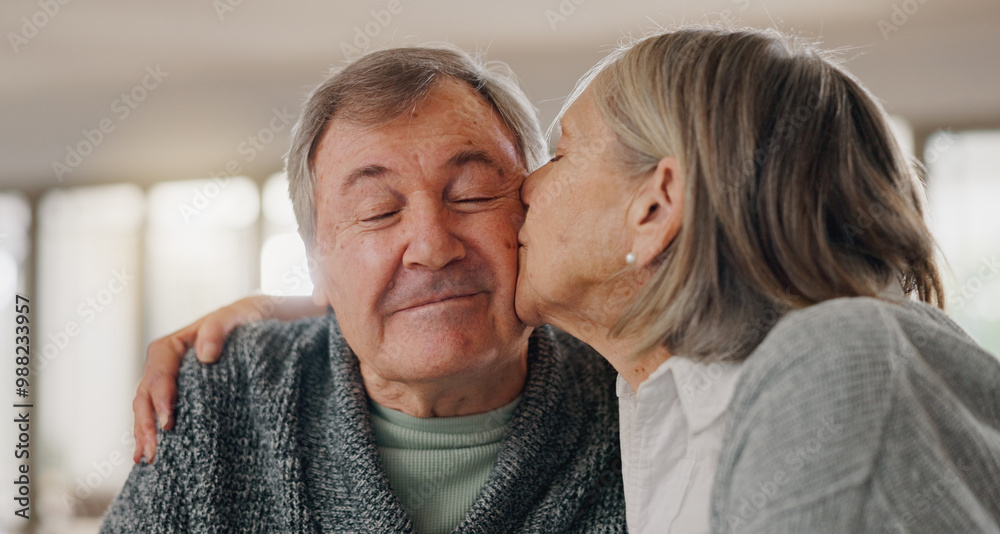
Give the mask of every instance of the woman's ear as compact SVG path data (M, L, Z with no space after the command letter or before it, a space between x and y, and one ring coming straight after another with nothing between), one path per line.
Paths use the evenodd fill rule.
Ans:
M684 218L684 196L685 190L684 177L675 157L665 157L660 160L654 170L646 176L628 212L628 223L633 243L631 252L635 255L635 265L639 268L644 268L654 261L678 235Z

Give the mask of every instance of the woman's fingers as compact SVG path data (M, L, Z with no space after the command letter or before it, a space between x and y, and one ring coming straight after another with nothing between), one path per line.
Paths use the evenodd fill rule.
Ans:
M177 393L176 379L185 354L193 344L195 332L197 332L197 323L164 338L154 341L149 347L143 380L147 385L156 414L156 419L159 426L165 430L172 429L173 411L176 403Z
M156 415L156 422L159 427L165 430L171 430L173 427L173 411L176 405L177 393L177 386L176 384L177 372L175 369L171 375L169 371L160 372L150 378L149 389Z
M156 452L156 426L168 430L173 427L173 411L176 404L177 392L176 380L184 355L193 342L193 338L199 325L196 323L181 330L152 342L147 349L146 366L133 403L133 409L135 421L133 430L136 443L136 451L133 459L137 462L143 457L152 463Z
M187 351L192 347L196 347L196 357L201 363L210 364L218 362L226 339L232 330L242 324L267 318L277 317L298 318L303 316L325 313L325 308L310 306L311 301L307 298L283 299L265 296L257 296L242 299L213 312L194 323L169 335L153 341L148 347L145 369L133 403L135 421L133 430L136 442L134 460L137 464L144 457L151 463L156 455L156 427L171 431L175 420L174 414L177 398L177 379L182 361Z
M203 363L208 364L215 363L219 359L226 339L235 328L246 323L274 317L273 312L273 304L269 305L273 297L261 296L251 296L239 300L210 314L197 323L195 346L197 359Z
M196 346L196 356L199 361L206 364L211 364L217 362L221 354L225 340L233 329L240 324L233 319L227 320L221 317L216 320L204 320L197 331ZM214 314L220 314L223 310L219 310Z
M135 440L135 448L133 456L133 462L138 464L144 456L148 462L152 462L152 457L155 453L156 433L152 406L148 393L143 391L143 387L141 384L133 401L134 423L133 433ZM153 446L151 451L147 451L147 443L151 440Z

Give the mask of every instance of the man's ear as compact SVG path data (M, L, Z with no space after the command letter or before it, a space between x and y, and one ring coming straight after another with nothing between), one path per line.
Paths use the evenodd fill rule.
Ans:
M311 298L313 303L318 306L326 308L326 307L330 306L330 302L326 294L325 289L320 281L319 281L317 276L312 276L314 286Z
M308 243L300 231L299 234L305 243L308 269L310 277L314 287L312 293L312 302L318 306L325 307L330 306L330 302L326 292L326 289L322 274L322 263L317 255L317 245Z
M684 216L684 200L685 188L684 177L675 157L665 157L659 161L654 171L647 175L629 209L627 222L633 239L631 252L636 256L635 266L643 269L656 259L677 236L681 228Z

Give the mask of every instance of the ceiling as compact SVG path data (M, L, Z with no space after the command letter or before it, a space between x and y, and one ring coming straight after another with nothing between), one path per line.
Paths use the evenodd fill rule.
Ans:
M332 67L344 64L360 48L447 41L510 64L548 123L577 78L621 38L661 26L728 19L760 27L774 27L820 40L826 48L844 48L848 66L894 113L907 119L918 133L939 129L1000 127L1000 2L993 0L850 0L808 2L788 0L643 1L557 0L492 2L415 0L321 1L207 0L192 2L38 0L0 3L0 26L7 40L0 50L0 189L19 189L33 195L50 188L125 181L146 185L161 181L198 178L232 169L259 181L278 170L289 139L285 116L296 113L304 95ZM69 154L67 146L77 148L78 157Z

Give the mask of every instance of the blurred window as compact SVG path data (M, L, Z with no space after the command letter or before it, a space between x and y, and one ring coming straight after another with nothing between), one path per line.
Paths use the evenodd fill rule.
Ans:
M297 225L291 201L288 192L288 183L285 173L279 173L272 176L265 184L263 191L263 244L260 255L261 275L260 283L263 293L273 295L311 295L313 287L309 274L304 244L297 231Z
M928 173L928 220L944 258L941 263L945 281L947 311L975 339L993 353L1000 355L1000 131L980 131L955 133L940 130L927 140L924 157Z
M233 177L160 183L149 190L149 222L146 235L146 298L150 339L162 336L191 323L194 319L257 290L259 258L258 225L260 198L257 185L247 178Z
M117 185L51 190L41 198L38 208L37 292L33 310L37 328L33 336L33 368L37 422L33 429L34 487L41 499L35 502L39 516L98 515L122 485L131 467L131 402L141 361L142 341L142 281L140 265L141 230L145 211L144 193L136 185Z

